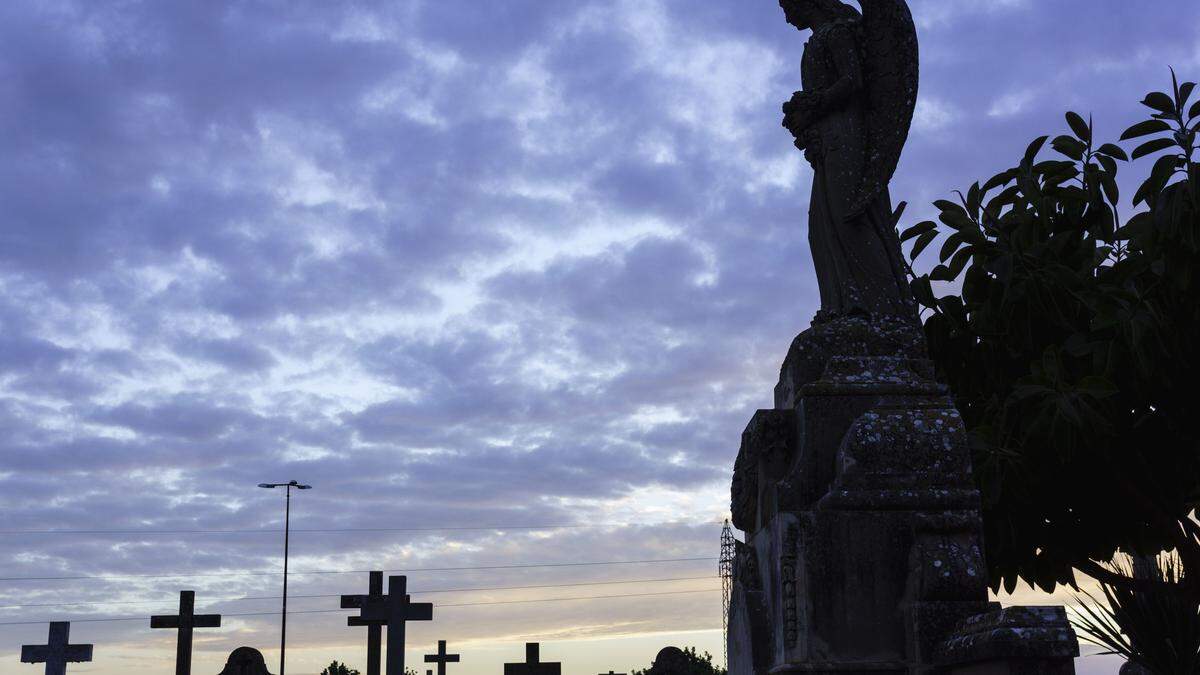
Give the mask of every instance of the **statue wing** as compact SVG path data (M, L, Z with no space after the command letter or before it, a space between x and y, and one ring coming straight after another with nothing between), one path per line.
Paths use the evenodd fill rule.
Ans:
M892 179L908 136L916 106L919 78L919 51L915 25L906 0L859 0L863 13L862 26L864 42L864 79L867 92L867 157L862 181L852 202L851 214L863 213L868 206L888 185Z

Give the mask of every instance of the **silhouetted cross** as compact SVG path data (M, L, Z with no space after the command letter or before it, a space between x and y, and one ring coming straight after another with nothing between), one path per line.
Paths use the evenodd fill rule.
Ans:
M526 643L526 661L522 663L504 663L504 675L561 675L561 663L555 662L540 663L540 644L535 642Z
M70 622L51 622L49 626L48 643L44 645L23 645L21 653L21 663L45 663L45 675L65 675L67 662L88 662L92 660L93 644L70 645L69 640Z
M609 669L611 670L607 673L601 673L598 675L625 675L627 674L621 673L615 673L613 670Z
M221 627L221 618L220 614L194 615L194 591L186 590L180 592L179 609L178 615L157 615L150 618L151 629L177 629L176 675L190 675L193 632L193 628Z
M383 593L383 571L370 571L369 576L369 589L367 595L341 595L341 608L363 609L372 604L381 608L387 597ZM380 675L382 626L386 624L385 620L381 619L377 621L367 622L360 619L361 623L354 623L354 616L348 620L349 625L366 625L368 629L367 652L367 675Z
M438 640L438 650L437 654L426 654L423 660L427 663L437 663L437 675L446 675L446 664L449 662L460 662L460 654L448 654L446 651L446 640Z
M348 617L348 626L387 625L387 652L386 675L404 675L404 650L406 621L431 621L433 605L429 603L410 603L410 597L406 593L406 576L389 576L388 593L379 603L373 599L363 604L359 617Z

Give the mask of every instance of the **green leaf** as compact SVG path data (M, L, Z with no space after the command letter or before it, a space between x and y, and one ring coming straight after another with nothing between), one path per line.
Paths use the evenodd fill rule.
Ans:
M1049 137L1047 136L1041 136L1033 141L1028 147L1023 160L1023 164L1030 165L1044 146Z
M1106 173L1101 176L1101 184L1105 194L1110 203L1116 206L1119 202L1120 192L1115 179L1111 173Z
M1128 140L1152 134L1171 130L1170 126L1166 121L1157 119L1152 119L1141 122L1130 127L1122 134L1120 141Z
M937 236L937 230L928 231L920 235L915 242L910 255L910 260L914 261Z
M956 279L965 267L972 257L975 250L971 247L966 247L958 251L951 260L949 264L949 271L952 279Z
M1071 159L1078 161L1082 159L1086 149L1086 145L1077 139L1070 136L1062 135L1055 138L1052 142L1052 146L1054 150Z
M1193 82L1186 82L1180 86L1180 108L1186 105L1197 84Z
M1189 109L1189 119L1200 117L1200 99Z
M952 281L954 277L952 276L948 267L943 264L939 264L931 271L929 276L931 280L936 281L946 281L944 282Z
M1117 175L1117 166L1116 161L1113 157L1105 155L1097 155L1096 158L1098 162L1102 165L1107 173L1113 176Z
M1176 114L1176 109L1172 97L1165 93L1161 92L1154 92L1147 95L1142 104L1153 109L1166 114Z
M1082 378L1075 388L1099 398L1107 397L1119 393L1118 387L1106 378L1097 375L1093 375Z
M944 262L951 257L956 250L963 244L965 238L962 232L955 232L948 236L943 244L939 253L939 261Z
M923 221L904 230L900 235L900 241L904 242L914 237L936 229L937 225L932 221Z
M1006 184L1014 178L1015 172L1012 170L1008 170L994 176L985 183L982 188L984 194L985 194L996 188Z
M1083 119L1080 115L1074 112L1066 112L1066 119L1072 131L1076 136L1080 140L1087 144L1091 142L1092 134L1090 126Z
M933 202L934 206L943 212L958 212L965 215L967 213L960 204L948 200L940 199Z
M1101 146L1097 151L1098 153L1124 161L1128 161L1128 156L1124 150L1115 144L1107 143Z
M919 303L925 307L932 308L936 308L936 300L933 294L930 279L926 276L915 278L910 286L914 296Z
M963 211L959 209L957 210L947 210L942 212L939 216L939 220L948 226L956 230L974 229L979 226Z
M1163 138L1149 141L1141 145L1133 151L1131 158L1135 160L1147 155L1172 147L1176 145L1174 139Z

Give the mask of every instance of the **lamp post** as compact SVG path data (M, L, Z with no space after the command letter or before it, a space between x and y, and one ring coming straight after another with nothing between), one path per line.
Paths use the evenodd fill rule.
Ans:
M285 532L283 588L281 630L281 639L279 675L285 675L286 624L287 610L287 589L288 559L290 524L290 492L292 488L303 490L312 489L310 485L299 484L295 479L285 483L259 483L258 487L271 489L284 486L286 490L285 511Z

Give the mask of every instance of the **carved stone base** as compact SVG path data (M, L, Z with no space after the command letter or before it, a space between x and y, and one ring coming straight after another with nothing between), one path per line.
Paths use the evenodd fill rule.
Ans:
M988 602L978 494L973 482L965 428L944 387L933 379L919 326L907 321L850 316L818 323L794 340L776 387L776 409L757 412L743 435L732 487L733 524L746 531L746 544L738 547L730 615L729 660L731 675L778 673L859 673L954 674L977 668L1010 668L977 672L1023 672L1020 668L1039 667L1046 673L1067 672L1078 645L1059 609L1002 609Z

